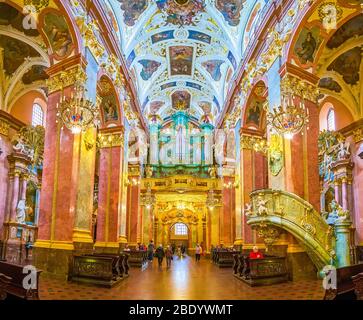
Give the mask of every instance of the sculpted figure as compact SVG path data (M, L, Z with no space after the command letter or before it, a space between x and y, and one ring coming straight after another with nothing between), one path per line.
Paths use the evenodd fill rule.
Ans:
M26 214L26 209L27 209L26 205L26 201L24 200L20 200L17 207L16 212L17 212L16 217L16 222L20 224L25 224Z
M269 200L265 200L261 197L258 198L257 207L257 211L258 215L263 215L267 214L267 209L266 204L267 204Z

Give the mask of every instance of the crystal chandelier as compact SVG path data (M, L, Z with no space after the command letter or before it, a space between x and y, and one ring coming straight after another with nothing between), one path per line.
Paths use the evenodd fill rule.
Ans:
M70 130L74 134L78 134L84 132L88 129L93 126L97 127L99 124L99 116L98 105L87 99L86 95L87 89L86 91L85 84L79 79L75 81L74 90L70 97L66 97L64 93L64 89L62 86L62 93L61 98L57 106L57 117L61 120L62 124Z
M268 112L267 117L267 122L271 127L274 131L288 139L292 139L294 135L300 133L303 129L309 122L309 112L305 105L305 101L303 95L303 90L301 90L300 101L299 103L296 103L296 98L292 90L293 85L291 83L286 86L286 88L282 90L282 102L280 106L273 108L272 112Z

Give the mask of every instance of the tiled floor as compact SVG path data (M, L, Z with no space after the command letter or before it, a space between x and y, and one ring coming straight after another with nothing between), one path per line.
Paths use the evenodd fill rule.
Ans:
M165 265L159 270L156 261L144 271L134 268L130 269L130 277L126 279L117 287L110 289L77 284L53 279L48 276L42 276L40 283L40 298L46 300L70 300L77 299L86 300L90 299L101 300L146 300L150 299L161 300L183 300L188 299L215 300L254 300L287 299L306 300L310 299L319 300L323 298L322 282L316 280L308 281L290 282L283 284L261 287L250 287L234 277L231 269L220 269L207 260L203 260L197 265L190 257L180 260L175 257L171 269L167 270Z

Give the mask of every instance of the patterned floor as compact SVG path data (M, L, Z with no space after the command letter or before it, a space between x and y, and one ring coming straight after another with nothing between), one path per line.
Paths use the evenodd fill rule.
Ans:
M48 276L42 276L40 282L40 298L44 300L73 300L77 299L88 300L213 300L321 300L323 296L322 281L301 281L263 287L250 287L239 280L233 277L231 269L220 269L207 260L203 260L198 264L190 258L179 259L175 258L171 269L166 269L165 265L159 270L156 261L144 271L134 268L130 269L130 277L126 279L118 286L111 289L94 287L82 284L77 284L65 281L57 280Z

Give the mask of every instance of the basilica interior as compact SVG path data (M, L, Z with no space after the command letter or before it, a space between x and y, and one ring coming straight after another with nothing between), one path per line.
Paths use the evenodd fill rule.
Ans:
M18 266L33 266L37 269L39 290L27 290L24 297L46 299L93 298L122 299L334 299L341 294L340 282L349 287L353 297L363 299L363 219L363 2L358 0L148 0L0 0L0 298L12 294ZM184 248L186 254L174 258L169 269L146 260L150 242L156 246ZM328 269L336 271L339 286L325 289L323 279ZM258 249L264 259L249 259L248 254ZM200 245L202 255L200 263L193 260Z

